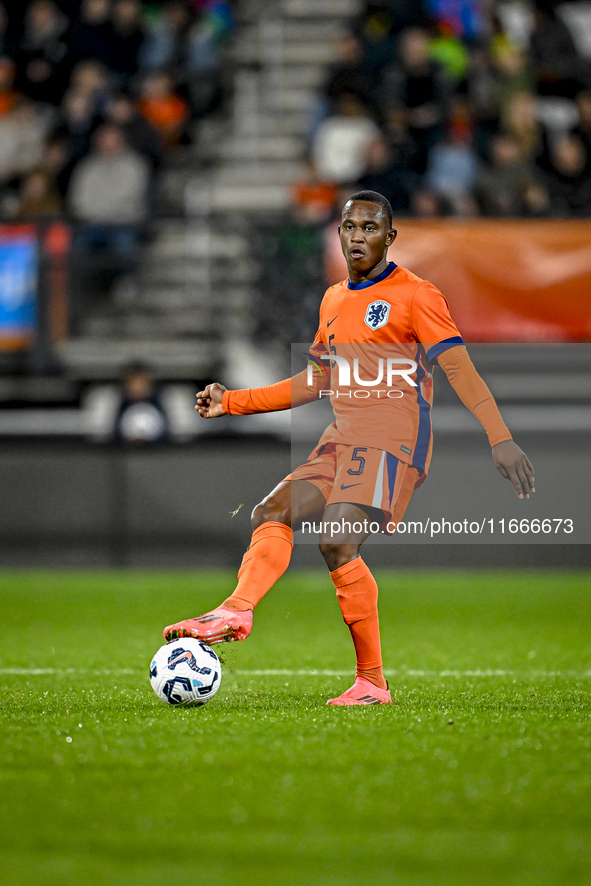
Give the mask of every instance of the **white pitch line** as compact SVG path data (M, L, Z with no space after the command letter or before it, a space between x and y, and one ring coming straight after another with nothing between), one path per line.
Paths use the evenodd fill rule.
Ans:
M564 677L583 679L591 677L591 671L578 672L573 670L559 671L550 671L536 670L528 671L493 669L449 670L383 669L386 677L451 678L473 677L478 678L505 677L534 677L541 678ZM144 673L144 669L136 668L109 669L49 668L14 668L0 668L0 676L62 676L87 674L95 676L124 676ZM239 669L228 666L227 672L236 676L259 677L294 677L298 676L315 677L346 677L351 675L351 670L307 669Z
M437 671L433 670L399 669L384 669L383 674L388 677L435 677L446 678L475 677L524 676L548 678L553 677L591 677L591 671L582 672L572 671L522 671L483 669L467 670L447 670ZM351 676L352 670L302 670L272 669L262 670L236 669L228 668L231 673L243 676L321 676L332 677Z
M136 674L141 671L138 669L81 669L71 668L67 669L51 668L33 668L29 669L21 668L0 668L0 675L29 676L54 675L63 676L68 675L83 674L115 676Z

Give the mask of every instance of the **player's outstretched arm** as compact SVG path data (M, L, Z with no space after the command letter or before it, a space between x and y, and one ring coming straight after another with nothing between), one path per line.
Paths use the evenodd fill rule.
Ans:
M225 414L234 415L243 415L286 410L310 402L316 398L323 382L323 375L315 369L313 373L312 384L308 385L308 373L306 369L291 378L264 387L229 391L222 385L214 382L197 394L197 410L203 418L214 418Z
M529 498L530 494L535 492L534 468L526 455L513 440L506 440L492 447L493 462L503 477L511 481L519 498Z
M474 367L465 346L457 345L439 355L438 362L445 372L452 386L463 403L469 408L485 429L492 448L493 462L503 477L511 481L519 498L526 499L535 491L534 470L528 458L512 439L489 389Z
M210 383L204 390L197 393L197 404L195 408L203 418L211 418L218 417L225 414L222 401L223 399L223 394L227 389L222 385L218 383Z

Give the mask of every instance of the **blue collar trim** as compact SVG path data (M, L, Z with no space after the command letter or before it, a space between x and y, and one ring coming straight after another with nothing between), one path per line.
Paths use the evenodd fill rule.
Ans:
M367 288L383 281L397 268L397 264L391 261L382 273L375 278L362 283L354 283L349 280L347 284L348 288L352 290L359 290Z

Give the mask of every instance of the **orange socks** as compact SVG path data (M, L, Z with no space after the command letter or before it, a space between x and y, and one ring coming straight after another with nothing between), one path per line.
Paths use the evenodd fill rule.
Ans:
M364 677L379 688L387 689L387 685L383 676L377 607L378 589L374 578L361 556L330 573L337 591L337 597L345 622L349 627L355 648L357 662L356 675ZM238 575L238 583L234 593L220 605L235 611L253 609L288 568L293 548L293 534L291 528L279 522L266 522L254 531L249 548L245 554Z
M378 589L374 577L360 556L330 574L336 588L337 597L345 622L349 627L355 648L357 664L356 669L356 676L362 676L380 688L387 689L387 684L383 676L377 605Z
M251 543L243 558L238 575L238 584L232 595L220 605L232 610L253 609L287 569L291 558L293 547L293 534L291 528L279 522L265 522L253 532Z

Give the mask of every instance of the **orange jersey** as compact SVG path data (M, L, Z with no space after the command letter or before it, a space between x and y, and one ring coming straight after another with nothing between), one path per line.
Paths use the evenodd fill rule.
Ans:
M243 414L288 409L323 397L330 398L336 421L326 429L315 451L318 456L326 443L369 448L386 452L416 469L424 480L432 453L431 410L433 395L432 362L438 358L458 395L486 429L491 446L511 437L492 396L470 360L458 330L451 318L447 301L433 285L391 262L382 274L373 280L358 284L345 281L328 288L320 308L320 325L310 352L308 369L291 378L266 387L224 392L222 404L227 414Z
M356 284L347 280L328 288L321 305L319 328L310 354L315 363L325 354L335 355L324 389L329 390L336 421L323 435L321 443L332 442L385 450L425 474L430 460L432 444L430 413L433 393L431 361L445 350L464 343L450 315L447 300L433 285L391 262L384 272L373 280ZM341 368L349 367L349 385L343 383ZM388 368L405 370L404 374L388 373ZM338 357L344 357L346 362L338 365Z

